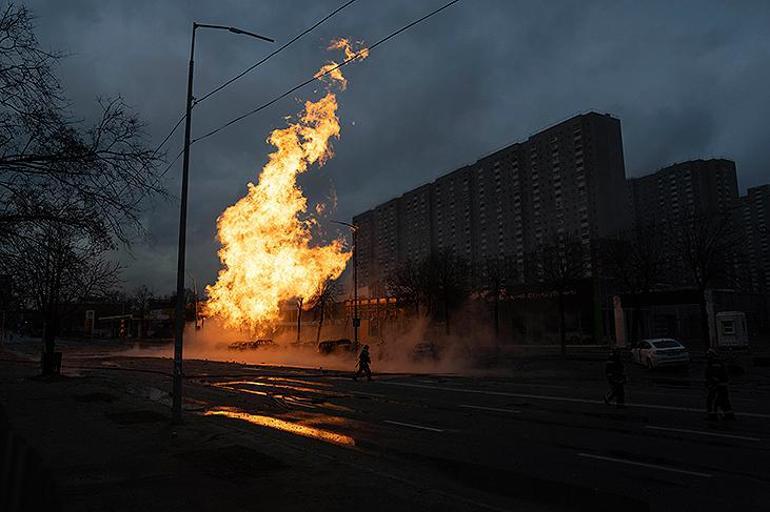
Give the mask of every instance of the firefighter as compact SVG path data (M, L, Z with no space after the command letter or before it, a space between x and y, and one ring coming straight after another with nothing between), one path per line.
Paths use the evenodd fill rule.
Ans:
M729 378L728 368L724 361L720 358L716 350L712 348L706 352L707 362L705 372L705 383L707 391L707 416L708 420L713 421L718 419L718 412L720 408L725 419L731 420L735 418L731 405L728 392Z
M621 357L621 353L619 349L615 349L610 355L605 364L605 373L610 389L608 393L604 396L604 400L605 404L609 405L611 401L615 401L618 408L625 408L625 392L624 387L627 380L624 370L624 366Z
M369 345L364 345L359 355L358 362L358 368L356 373L354 374L353 379L357 381L359 376L367 375L367 381L372 381L372 373L370 367L371 360L369 352Z

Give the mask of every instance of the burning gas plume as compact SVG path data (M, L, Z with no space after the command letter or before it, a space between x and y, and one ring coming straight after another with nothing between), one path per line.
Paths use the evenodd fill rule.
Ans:
M313 243L311 229L316 219L307 213L307 200L297 183L297 176L316 163L321 166L332 157L331 139L340 135L336 95L330 90L316 102L306 101L298 121L271 133L267 141L278 149L269 155L256 184L248 183L248 194L225 210L217 221L218 237L221 247L218 253L222 266L215 284L206 288L209 296L207 314L220 317L226 326L263 331L278 318L280 302L294 298L311 298L325 280L339 277L351 255L345 248L342 240L337 239L326 245ZM344 89L347 82L336 63L328 62L315 76ZM333 40L328 49L343 49L346 58L364 59L369 53L365 48L355 51L347 39Z
M330 50L343 50L345 61L356 60L362 60L368 57L369 51L366 47L353 51L353 47L348 39L340 38L332 41L327 49ZM320 69L316 74L316 78L327 77L332 81L337 83L342 90L345 90L347 86L347 81L342 74L341 69L336 62L331 61L324 65Z

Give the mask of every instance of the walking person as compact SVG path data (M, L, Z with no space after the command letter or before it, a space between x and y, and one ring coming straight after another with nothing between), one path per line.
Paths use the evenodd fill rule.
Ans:
M707 397L706 401L707 409L707 420L714 421L719 419L719 410L721 410L725 419L736 419L730 403L728 390L729 380L729 374L727 366L724 361L720 358L718 352L712 348L706 352L707 362L705 372L705 383L707 391Z
M625 392L624 387L627 380L625 373L620 350L616 348L610 355L605 364L605 373L610 389L608 393L604 396L604 402L608 405L614 400L618 408L625 408Z
M368 381L372 381L372 373L370 368L371 358L369 352L369 345L364 345L359 355L358 362L358 368L356 372L352 378L357 381L360 376L366 375Z

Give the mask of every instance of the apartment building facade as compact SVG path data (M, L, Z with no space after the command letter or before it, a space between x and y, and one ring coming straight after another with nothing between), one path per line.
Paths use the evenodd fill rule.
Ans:
M592 254L594 241L627 227L632 219L627 203L625 172L620 121L609 115L592 112L574 117L534 134L525 141L515 143L354 217L353 221L359 227L358 244L359 283L362 293L377 297L385 294L388 275L404 262L420 260L432 251L446 251L462 257L470 263L475 272L483 273L488 261L501 258L510 258L522 272L530 266L534 255L544 247L566 239L582 244L587 255ZM586 262L586 277L590 277L593 263L589 257Z
M644 226L655 225L679 225L697 216L726 211L736 205L739 198L735 162L724 159L698 159L674 164L638 178L628 179L629 200L636 224Z
M751 290L761 293L766 296L770 296L770 183L757 187L749 188L746 195L740 198L740 214L746 234L746 245L745 249L748 266L748 284Z

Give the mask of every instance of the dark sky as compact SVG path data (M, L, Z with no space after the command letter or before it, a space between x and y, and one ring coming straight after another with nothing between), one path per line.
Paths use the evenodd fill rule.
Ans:
M740 190L770 181L770 1L563 1L465 0L376 49L367 61L346 68L350 88L339 95L342 132L334 159L302 180L311 198L339 197L334 217L342 220L552 124L590 109L614 114L622 120L627 175L642 175L673 162L695 158L724 157L736 160ZM88 117L98 96L122 95L142 116L155 143L160 141L183 111L191 21L234 25L286 41L341 4L344 0L228 0L210 1L90 0L35 0L25 2L37 15L38 36L45 47L70 53L58 70L77 115ZM301 99L317 99L321 91L311 86L192 148L187 268L201 282L213 280L218 268L215 219L222 210L244 194L247 181L254 180L270 149L264 142L270 131L299 110ZM194 114L193 134L200 134L280 93L309 76L330 56L324 49L330 38L343 35L370 43L443 4L445 0L359 0L311 34L197 108ZM143 282L163 294L174 287L178 205L174 200L151 206L145 219L150 238L135 245L132 258L123 254L127 290ZM270 52L271 45L225 32L200 31L196 53L196 93L200 95ZM170 170L167 186L178 197L180 164ZM172 157L180 150L181 129L168 146Z

